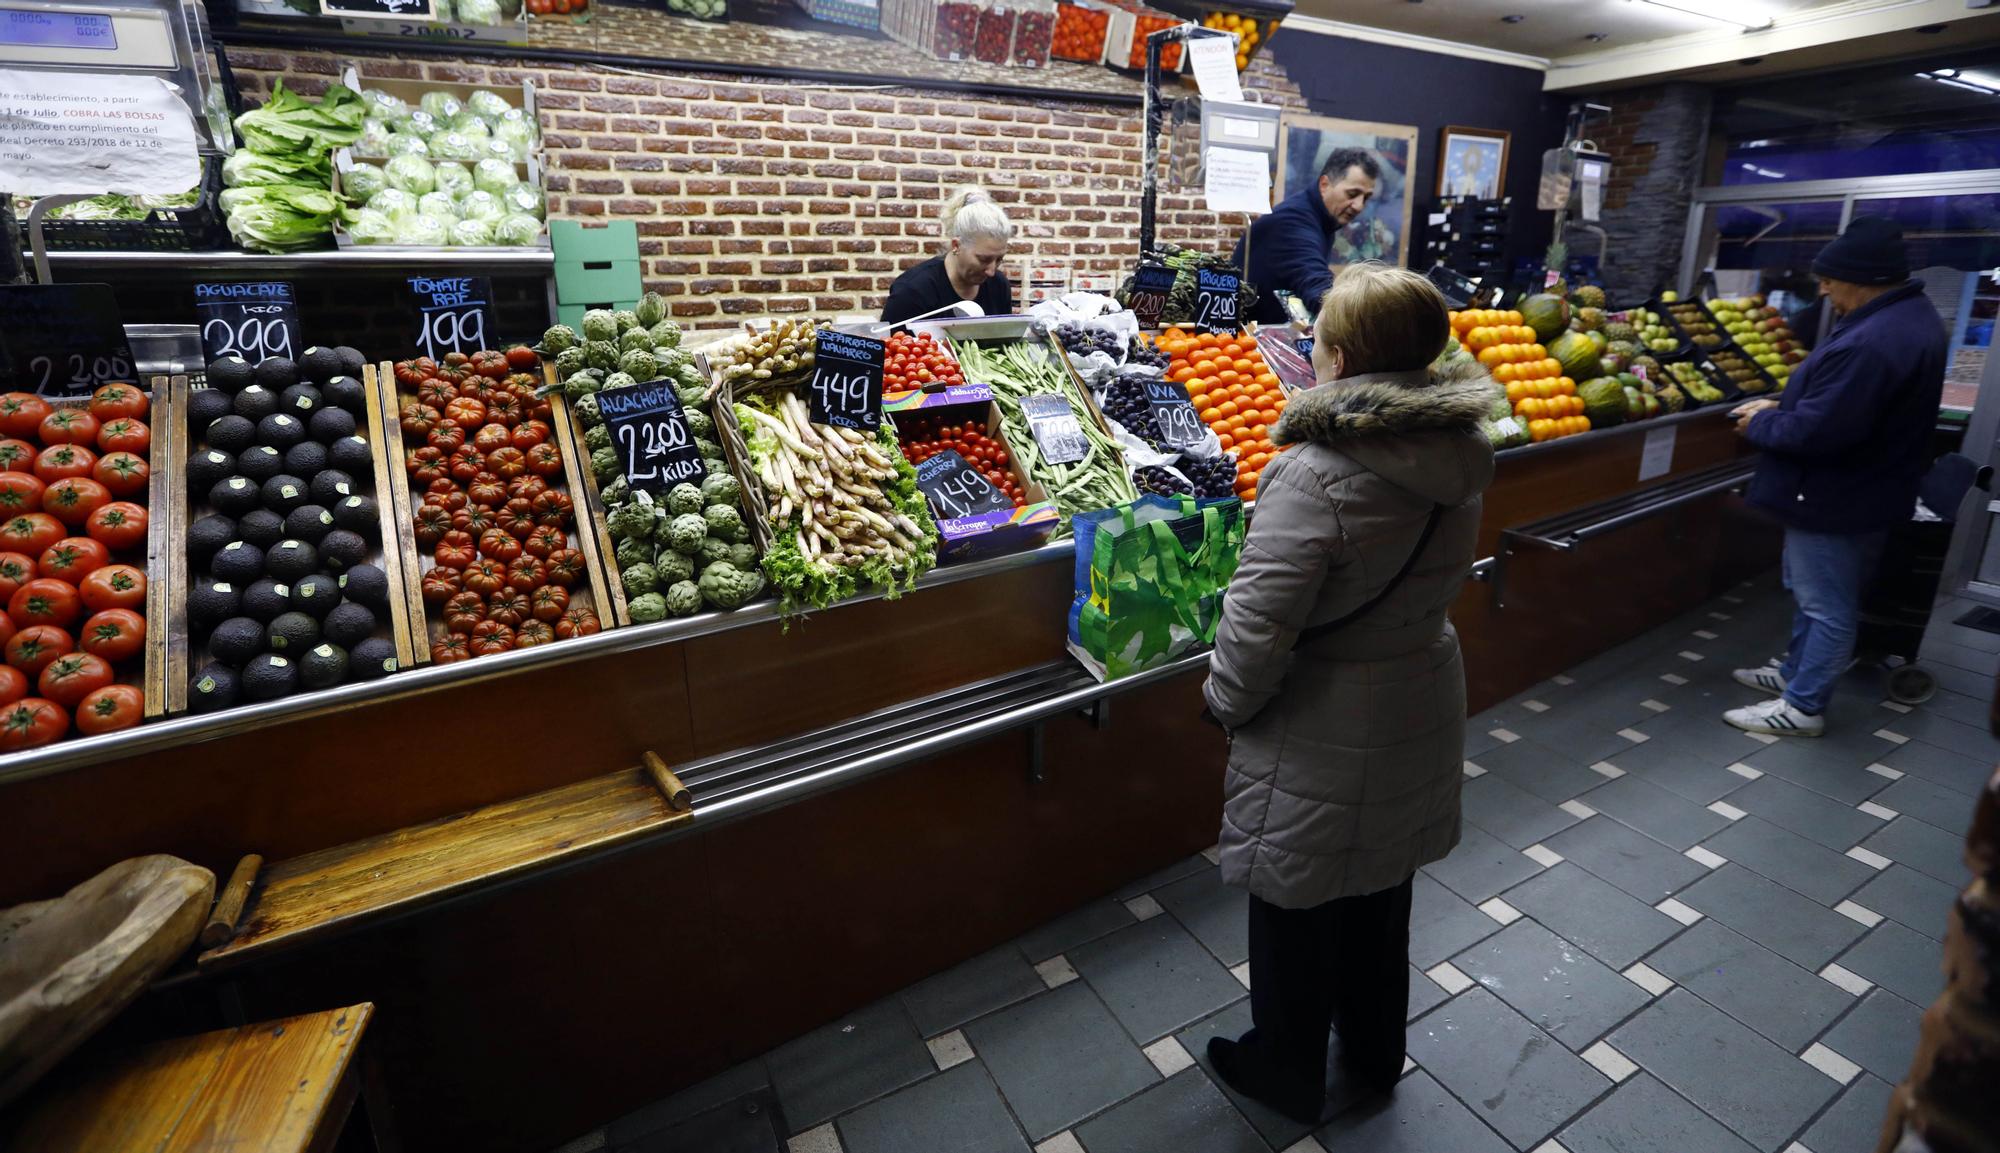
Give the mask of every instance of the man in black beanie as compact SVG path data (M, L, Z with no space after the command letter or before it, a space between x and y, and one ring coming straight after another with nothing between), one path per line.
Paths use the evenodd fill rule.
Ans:
M1861 601L1891 528L1912 515L1942 392L1948 344L1941 318L1910 274L1900 227L1883 217L1859 217L1821 251L1812 266L1823 296L1838 318L1826 341L1794 370L1780 399L1760 399L1736 408L1737 432L1763 452L1747 497L1785 524L1783 577L1797 604L1789 651L1780 663L1735 672L1737 681L1774 693L1774 700L1726 712L1726 721L1749 732L1786 736L1820 735L1835 683L1851 662Z

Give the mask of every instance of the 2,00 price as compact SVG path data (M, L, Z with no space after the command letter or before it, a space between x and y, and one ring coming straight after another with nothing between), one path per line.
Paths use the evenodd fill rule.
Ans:
M45 355L34 356L30 362L30 374L37 378L37 392L50 393L52 383L65 392L91 391L103 383L133 379L132 365L122 357L114 355L88 358L81 354L72 353L65 358L55 358ZM67 361L67 380L57 381L57 373L62 359Z
M247 316L234 326L222 318L211 319L203 326L201 336L204 346L211 350L211 359L233 354L238 355L254 363L271 356L294 357L289 327L281 316L260 317Z
M1234 291L1226 293L1204 290L1197 296L1197 306L1194 323L1213 329L1233 329L1237 327L1238 299Z
M689 441L686 426L680 421L641 421L619 424L616 429L628 482L634 485L658 483L672 484L690 479L701 471L699 463L668 458L677 450L687 448Z
M424 355L435 359L451 352L474 352L488 347L484 324L485 310L476 308L466 311L445 310L433 312L427 311L421 316L419 333L416 342Z

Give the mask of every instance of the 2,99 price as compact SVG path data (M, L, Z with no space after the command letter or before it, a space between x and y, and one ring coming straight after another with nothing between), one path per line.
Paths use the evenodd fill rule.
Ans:
M1174 447L1187 447L1201 442L1207 429L1191 405L1182 399L1179 403L1168 403L1155 405L1154 414L1165 443Z
M212 359L234 354L254 363L271 356L294 357L289 327L282 316L259 317L247 316L234 325L221 318L208 320L202 327L201 338Z
M30 360L30 375L37 379L36 392L48 394L54 384L59 391L75 393L92 391L101 384L116 381L127 381L133 378L132 365L121 356L99 356L87 359L84 355L72 353L64 359L40 354ZM57 380L61 360L67 360L67 380Z

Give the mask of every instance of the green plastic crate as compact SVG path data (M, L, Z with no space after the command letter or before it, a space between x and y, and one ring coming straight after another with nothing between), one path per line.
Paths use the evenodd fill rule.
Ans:
M550 240L556 263L598 263L620 261L635 261L639 258L637 226L633 221L612 221L602 226L587 226L578 221L558 220L549 222Z
M557 301L561 304L595 304L608 301L637 300L643 291L640 261L629 259L586 263L557 260L554 265Z

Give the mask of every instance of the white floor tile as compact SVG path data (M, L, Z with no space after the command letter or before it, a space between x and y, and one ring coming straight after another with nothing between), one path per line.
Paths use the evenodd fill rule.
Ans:
M1800 1142L1794 1142L1787 1146L1783 1153L1813 1153L1815 1152Z
M1843 1085L1852 1081L1861 1071L1858 1065L1823 1045L1816 1042L1799 1056L1807 1063Z
M1549 711L1551 706L1538 700L1530 699L1523 702L1523 707L1529 711L1536 713L1543 713Z
M1081 1145L1070 1130L1064 1130L1034 1147L1034 1153L1086 1153Z
M787 1147L788 1153L844 1153L834 1123L828 1122L790 1138Z
M1566 687L1576 684L1575 679L1565 674L1558 674L1550 679L1555 684L1561 686Z
M1150 894L1143 894L1125 902L1125 906L1136 920L1145 921L1161 914L1164 910Z
M1669 978L1643 963L1635 963L1621 974L1654 996L1662 996L1676 984Z
M1686 677L1670 672L1662 675L1658 679L1675 686L1683 686L1689 683Z
M1653 907L1685 925L1692 925L1701 919L1703 915L1698 911L1673 898L1667 898Z
M1487 770L1468 759L1463 764L1463 774L1468 779L1473 779L1485 775Z
M1717 611L1712 611L1707 614L1709 618L1718 621L1726 622L1735 619L1729 614Z
M1851 900L1844 900L1835 906L1835 911L1865 926L1872 928L1884 919L1882 915Z
M1744 735L1765 745L1775 745L1781 738L1771 734L1747 732Z
M1663 713L1671 710L1669 706L1655 699L1648 698L1640 702L1641 706L1651 711L1658 713Z
M1854 996L1858 997L1866 993L1872 986L1871 981L1837 964L1830 963L1819 972L1819 976Z
M1694 846L1684 852L1685 856L1706 868L1715 869L1727 863L1727 858L1701 846Z
M1600 761L1588 766L1594 771L1610 779L1616 779L1625 775L1625 772L1614 764L1606 761Z
M1682 659L1692 662L1700 662L1706 659L1702 654L1689 650L1684 650L1676 654Z
M1078 975L1065 956L1059 954L1036 965L1035 969L1047 987L1053 989L1077 979Z
M1163 1078L1169 1078L1181 1071L1194 1065L1194 1059L1175 1037L1168 1036L1145 1048L1143 1052L1154 1065Z
M1727 603L1738 605L1745 603L1743 598L1730 594L1724 594L1720 599Z
M1454 996L1472 986L1475 982L1447 961L1426 971L1426 975L1450 995Z
M1723 801L1717 801L1707 806L1708 810L1733 822L1743 819L1748 813Z
M1868 800L1858 805L1857 810L1885 821L1893 820L1900 815L1897 811Z
M1413 1059L1406 1054L1400 1075L1406 1075L1417 1067Z
M1218 844L1203 850L1202 855L1209 860L1211 864L1219 865L1220 859L1220 850Z
M1514 743L1520 739L1519 735L1503 728L1491 730L1490 735L1503 743Z
M1870 866L1879 871L1887 868L1892 862L1890 858L1860 846L1855 846L1847 851L1845 855Z
M1638 1066L1604 1041L1599 1041L1581 1053L1580 1056L1614 1082L1621 1082L1636 1072Z
M1907 714L1913 711L1912 706L1906 705L1895 701L1885 700L1879 703L1882 707L1901 714Z
M1892 781L1901 779L1905 774L1901 771L1879 763L1872 763L1864 767L1869 771Z
M1500 898L1495 897L1477 906L1481 911L1502 925L1509 924L1523 916L1519 911Z
M554 1150L553 1153L593 1153L606 1147L607 1140L605 1131L601 1127L568 1142Z
M962 1031L955 1030L926 1041L934 1062L941 1071L973 1059L974 1053Z
M1559 807L1580 820L1586 820L1596 815L1596 811L1580 801L1573 799L1562 803Z
M1618 731L1618 735L1634 744L1644 743L1650 739L1649 735L1634 729L1626 728Z
M1534 1149L1531 1153L1569 1153L1569 1151L1554 1138L1550 1138Z
M1281 1153L1326 1153L1324 1147L1309 1134L1287 1148Z
M1708 629L1699 629L1694 631L1693 635L1698 638L1704 640L1713 640L1718 639L1718 634Z
M1886 729L1876 730L1873 735L1898 745L1906 744L1910 738Z
M1229 970L1231 974L1246 990L1250 988L1251 982L1249 965L1247 961Z
M1539 843L1522 850L1524 854L1545 868L1553 867L1564 860L1562 855Z
M1749 780L1755 780L1760 778L1764 775L1762 771L1739 762L1727 766L1728 771Z

